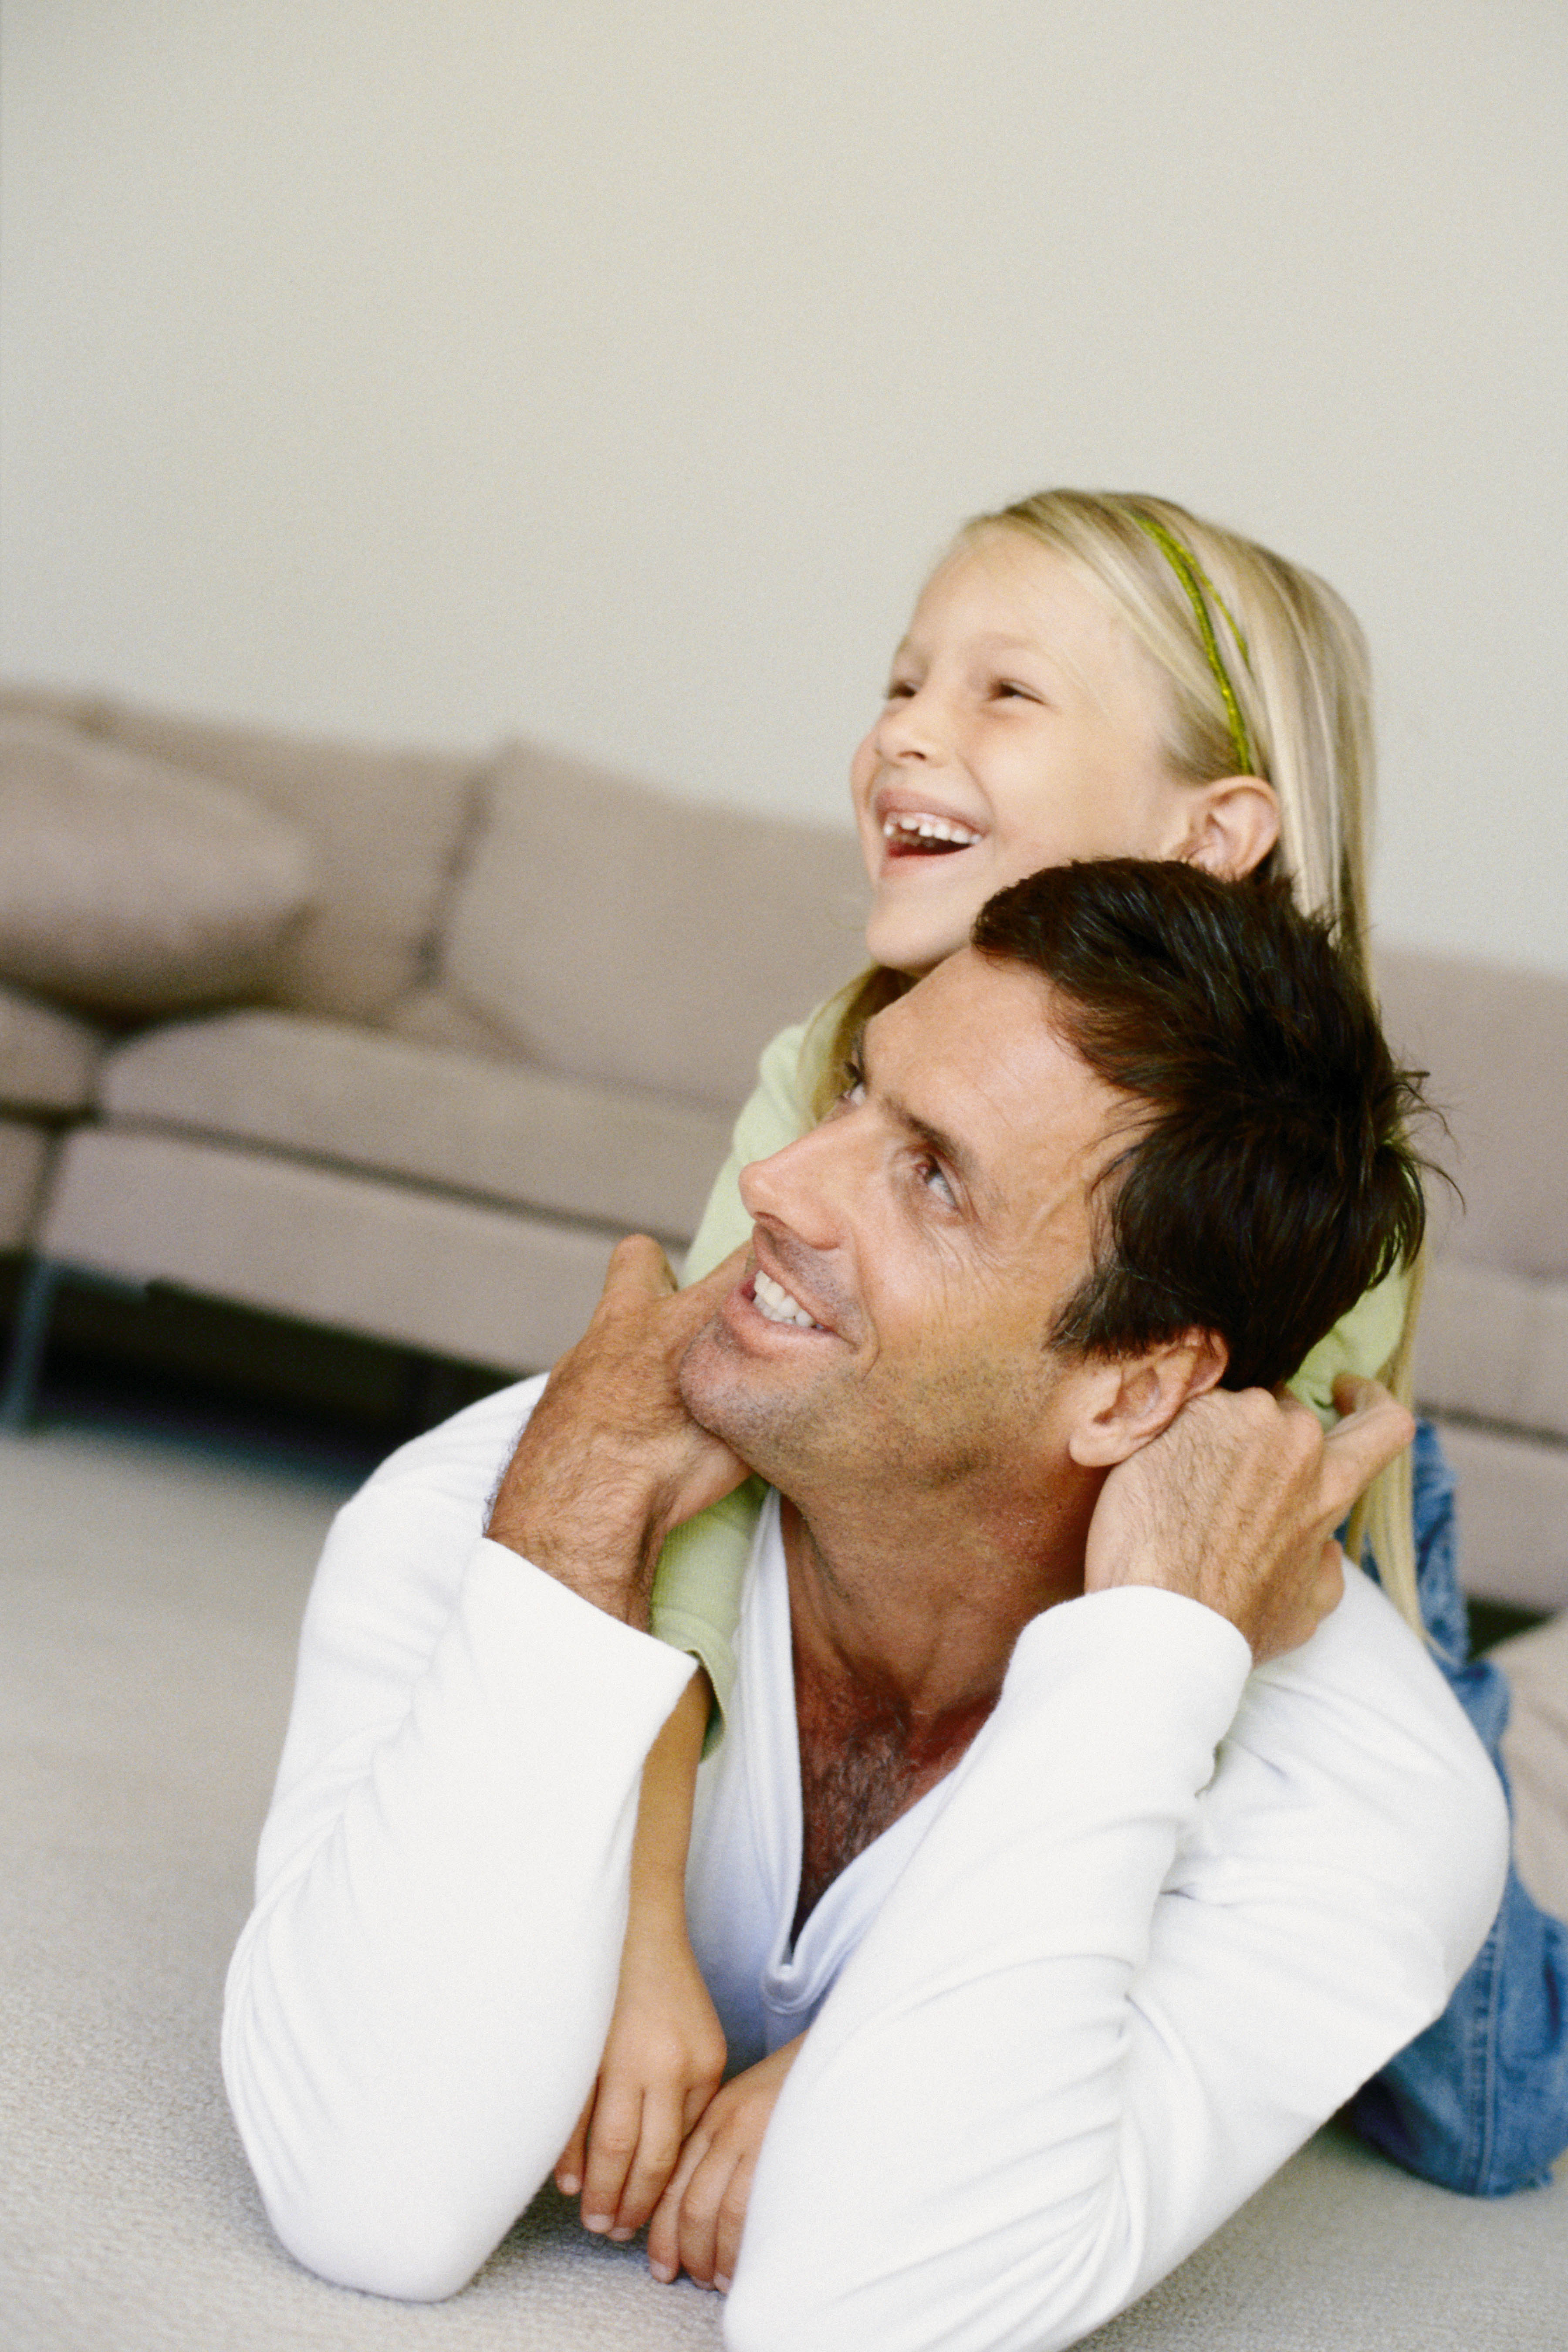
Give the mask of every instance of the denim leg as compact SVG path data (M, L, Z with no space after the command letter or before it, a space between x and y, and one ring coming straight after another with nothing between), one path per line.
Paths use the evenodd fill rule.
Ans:
M1542 2183L1568 2141L1568 1927L1536 1906L1511 1867L1498 1918L1443 2015L1358 2093L1345 2112L1363 2137L1412 2170L1451 2189L1495 2196ZM1468 1660L1468 1624L1457 1573L1452 1475L1430 1423L1422 1423L1412 1452L1418 1595L1436 1657L1504 1781L1500 1746L1510 1702L1506 1679L1487 1659Z

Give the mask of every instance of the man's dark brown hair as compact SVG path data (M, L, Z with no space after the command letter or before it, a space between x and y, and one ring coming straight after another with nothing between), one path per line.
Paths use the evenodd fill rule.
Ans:
M1417 1076L1394 1066L1371 999L1322 920L1300 912L1285 881L1224 882L1187 864L1115 859L1050 867L999 893L981 910L971 937L977 950L1034 968L1051 984L1060 1032L1101 1079L1130 1096L1129 1141L1102 1178L1098 1265L1058 1315L1050 1343L1071 1353L1120 1357L1199 1328L1220 1336L1229 1351L1225 1387L1276 1387L1366 1290L1418 1251L1426 1223L1420 1160L1406 1139L1410 1120L1423 1108Z

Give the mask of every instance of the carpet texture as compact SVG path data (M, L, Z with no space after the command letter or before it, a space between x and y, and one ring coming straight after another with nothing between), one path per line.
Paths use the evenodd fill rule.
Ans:
M587 2239L552 2190L542 2196L470 2289L440 2307L400 2306L326 2286L301 2272L271 2239L226 2113L216 2057L223 1969L247 1906L251 1860L284 1726L298 1623L319 1544L343 1487L328 1474L159 1441L55 1428L0 1444L0 2338L6 2352L371 2352L384 2347L492 2347L500 2352L674 2352L720 2345L721 2305L689 2284L654 2286L639 2252ZM1425 2188L1329 2131L1151 2298L1091 2340L1105 2352L1525 2352L1568 2342L1568 2170L1548 2190L1483 2205Z

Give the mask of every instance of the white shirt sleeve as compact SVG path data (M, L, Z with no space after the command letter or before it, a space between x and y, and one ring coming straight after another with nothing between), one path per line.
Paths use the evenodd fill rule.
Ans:
M258 1858L256 1906L228 1972L223 2064L232 2108L274 2228L298 2260L338 2283L416 2300L447 2295L472 2275L545 2179L574 2125L600 2060L616 1988L641 1764L691 1672L691 1660L613 1620L481 1532L487 1499L538 1389L535 1383L486 1401L387 1463L334 1522L308 1610L289 1735Z
M1151 1590L1113 1591L1057 1607L1025 1629L999 1706L954 1775L957 1785L830 1993L775 2107L757 2170L724 2335L733 2352L1043 2352L1073 2343L1144 2292L1234 2211L1366 2077L1439 2013L1494 1916L1507 1862L1507 1813L1496 1775L1435 1668L1379 1593L1352 1570L1342 1605L1305 1648L1254 1674L1240 1633L1198 1603Z

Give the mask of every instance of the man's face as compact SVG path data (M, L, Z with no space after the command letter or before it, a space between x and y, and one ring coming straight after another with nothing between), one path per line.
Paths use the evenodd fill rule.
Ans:
M1065 1367L1045 1344L1058 1310L1092 1265L1090 1185L1127 1134L1128 1100L1098 1079L1049 1024L1050 991L1037 974L963 949L867 1027L861 1080L818 1129L742 1176L742 1198L754 1221L753 1269L689 1350L680 1377L688 1408L784 1492L802 1501L827 1477L928 1489L968 1484L993 1472L1026 1481L1062 1460Z

